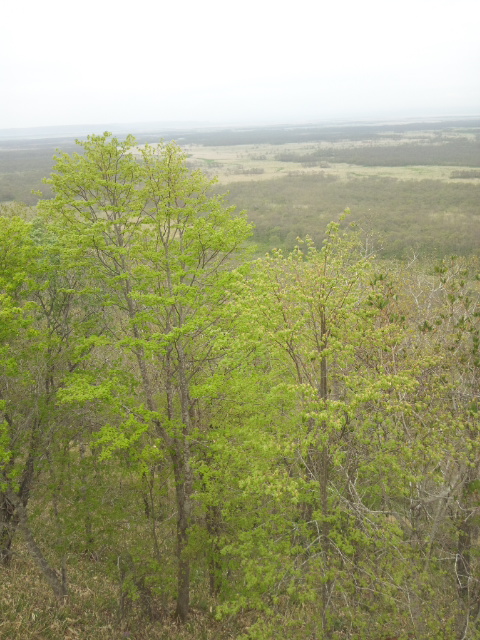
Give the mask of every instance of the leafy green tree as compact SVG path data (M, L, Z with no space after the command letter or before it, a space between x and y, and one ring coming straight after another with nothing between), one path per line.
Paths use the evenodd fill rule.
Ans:
M221 197L208 195L212 184L200 171L190 172L185 165L185 156L176 144L138 149L132 136L122 142L106 134L90 137L82 144L83 154L59 155L51 177L48 181L56 197L40 204L43 215L55 223L57 232L70 253L71 264L88 270L92 285L97 288L108 328L108 348L123 353L124 362L135 369L140 385L135 398L126 406L120 387L111 382L98 386L98 380L80 372L72 378L62 398L72 401L108 397L123 414L124 419L119 429L106 426L99 441L112 450L143 438L163 450L157 455L169 458L174 477L177 513L177 617L183 621L188 616L190 595L190 572L189 537L194 515L194 476L192 458L196 439L208 426L202 419L202 403L194 389L207 378L220 355L216 347L223 308L227 302L225 293L236 253L250 233L250 227L243 216L233 216L233 208L225 206Z
M250 276L231 293L238 316L230 357L235 364L236 377L230 378L226 414L218 414L211 434L210 459L204 466L210 502L221 512L216 537L220 558L218 565L240 576L224 589L220 611L229 612L252 606L274 612L273 602L320 602L320 613L312 614L326 639L343 626L353 625L360 632L368 623L380 597L388 609L400 582L408 580L404 570L405 545L398 510L412 477L412 468L406 464L412 444L405 439L401 415L405 410L404 393L416 389L415 366L402 358L403 325L395 310L395 295L384 275L376 273L373 262L362 254L358 238L333 223L327 230L327 239L319 251L309 240L285 257L280 251L255 263Z
M1 473L0 496L0 558L3 564L8 564L11 557L11 547L15 530L18 523L18 514L9 496L14 487L17 495L24 505L28 502L33 472L33 460L36 454L39 430L38 415L34 407L27 407L20 401L29 385L29 375L22 370L30 359L35 356L34 338L35 332L25 293L32 266L32 244L29 237L30 225L20 218L1 218L0 233L0 303L0 374L1 378L0 397L2 416L0 446L0 469Z
M30 223L17 216L2 219L0 235L1 268L0 285L2 303L0 341L0 388L2 413L0 459L1 484L0 537L0 556L4 565L10 562L14 536L18 527L22 529L29 550L58 597L66 595L66 585L49 566L32 533L27 508L31 493L36 487L42 469L58 447L59 436L68 442L75 434L61 427L62 419L56 403L57 391L62 385L66 374L72 372L78 364L75 353L79 327L86 317L73 306L72 291L78 288L78 276L63 269L61 252L55 237L49 235L38 220ZM87 329L82 325L82 336Z

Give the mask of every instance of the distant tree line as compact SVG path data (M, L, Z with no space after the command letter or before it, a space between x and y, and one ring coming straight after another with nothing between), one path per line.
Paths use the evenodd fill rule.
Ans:
M452 171L450 175L450 179L480 179L480 170L459 170L455 171Z
M358 147L336 148L321 148L310 153L282 152L276 155L276 159L285 162L311 163L316 162L346 163L363 166L386 166L390 167L416 165L450 165L476 167L480 166L480 140L476 141L462 138L436 143L401 143L394 145L367 145Z

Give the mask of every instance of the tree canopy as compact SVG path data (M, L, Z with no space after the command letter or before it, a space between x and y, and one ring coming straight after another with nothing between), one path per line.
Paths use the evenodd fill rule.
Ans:
M139 147L131 136L121 142L107 133L83 141L80 153L58 155L49 183L54 197L40 203L38 216L28 220L19 209L0 220L0 562L10 585L26 571L25 549L59 605L54 615L58 636L111 638L119 631L149 638L173 637L268 638L477 638L480 631L480 583L478 579L479 487L480 280L478 259L448 258L436 264L401 264L376 260L360 232L348 225L348 213L329 225L319 248L308 236L291 252L274 251L254 261L244 253L252 230L249 221L212 190L213 181L186 166L186 156L175 143ZM98 607L98 621L87 623L85 610ZM6 619L5 633L14 638L15 619Z

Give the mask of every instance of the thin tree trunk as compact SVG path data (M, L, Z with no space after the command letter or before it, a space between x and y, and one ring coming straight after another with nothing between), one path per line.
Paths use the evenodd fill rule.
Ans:
M84 510L84 522L85 544L85 553L89 554L93 554L94 545L94 541L92 517L90 509L88 505L88 482L87 473L85 469L86 451L85 443L82 438L79 446L80 452L80 469L81 481L80 494Z
M192 507L192 473L184 452L179 452L173 456L173 461L176 489L177 515L177 598L175 617L182 623L186 621L188 617L190 606L190 560L187 553L189 526L191 521Z
M321 448L318 454L318 479L320 486L320 500L322 515L322 521L320 529L321 533L321 544L324 567L324 571L326 575L330 575L331 552L329 513L328 494L328 487L330 480L330 471L331 461L328 449L328 444L324 444ZM325 312L321 312L321 341L319 345L322 357L320 365L320 382L318 390L318 397L326 403L328 399L328 371L327 360L323 353L327 345L327 328ZM323 579L321 591L322 613L322 628L325 640L329 640L332 637L327 615L333 586L331 577ZM321 431L325 433L327 426L324 421L321 425Z
M176 618L184 623L188 616L190 605L190 561L187 551L189 532L193 509L192 499L193 489L193 474L190 464L191 455L188 437L192 431L191 404L187 376L188 365L183 347L180 341L176 346L178 361L178 389L180 397L183 432L177 439L174 467L178 516L177 523L178 590L177 597Z
M4 492L0 496L0 563L5 567L10 565L12 556L11 549L16 529L18 525L18 517L15 513L15 507Z
M210 595L214 597L218 596L221 590L221 559L218 541L221 529L221 508L217 505L208 505L206 511L206 527L210 537L211 545L208 558L209 572L209 581Z
M32 435L30 451L25 463L22 473L18 493L14 493L10 488L6 493L0 493L0 564L4 566L10 566L12 555L11 549L17 528L19 524L19 516L16 507L17 501L26 509L30 495L31 486L34 478L36 449L38 441L37 431L40 423L36 423L34 432Z
M60 575L51 567L35 540L28 523L28 518L26 510L24 506L17 496L10 492L7 498L15 505L15 510L18 515L18 521L19 527L23 534L29 551L35 562L42 572L45 578L59 601L64 601L68 594L66 575L66 568L64 564Z

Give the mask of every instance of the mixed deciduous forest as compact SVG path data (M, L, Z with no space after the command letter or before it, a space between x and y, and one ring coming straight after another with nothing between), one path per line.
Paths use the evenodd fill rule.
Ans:
M231 150L234 131L209 151L196 139L152 145L96 134L56 155L43 198L32 208L4 196L0 225L0 637L12 639L249 639L475 640L480 637L480 422L480 265L478 255L478 163L469 145L478 146L478 129L462 132L454 122L451 133L420 127L413 144L405 140L405 131L361 130L346 143L344 131L278 142L279 131L252 132ZM413 174L425 165L428 179ZM434 146L442 149L434 166ZM401 146L390 143L398 133ZM370 146L372 134L382 141Z

